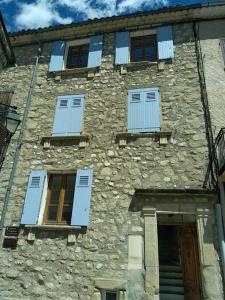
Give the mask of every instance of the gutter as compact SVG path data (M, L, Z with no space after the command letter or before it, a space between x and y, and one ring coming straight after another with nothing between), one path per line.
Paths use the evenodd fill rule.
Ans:
M35 64L33 67L31 82L26 99L25 104L25 108L19 135L17 143L14 157L8 185L5 196L3 202L3 207L1 215L0 226L0 237L2 235L5 223L5 219L9 202L13 184L20 155L21 148L23 144L24 131L25 131L30 106L32 97L33 90L36 82L37 72L39 63L39 59L43 56L41 56L42 52L42 48L43 47L39 46Z
M225 284L225 243L224 236L223 223L222 219L221 206L220 204L216 204L216 217L218 233L219 242L220 252L221 261L223 273L223 280Z

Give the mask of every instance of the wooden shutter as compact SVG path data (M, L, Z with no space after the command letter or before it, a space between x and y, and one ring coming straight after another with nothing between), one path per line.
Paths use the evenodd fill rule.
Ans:
M57 97L57 102L53 127L52 135L55 136L65 136L80 135L80 134L82 127L83 116L84 102L84 95L64 95L66 96L61 96Z
M153 132L160 131L160 109L159 88L148 88L146 89L140 89L132 90L128 91L128 132Z
M141 132L144 126L143 125L143 119L144 109L142 95L142 90L132 90L128 91L128 132Z
M158 59L170 59L174 57L173 40L172 27L170 26L163 26L165 27L161 27L157 28L157 32L158 50Z
M55 41L57 42L53 42L52 51L49 67L49 72L53 72L62 70L63 68L64 60L65 46L65 42L63 41Z
M103 36L101 35L97 36L94 36L90 38L89 56L88 57L88 67L96 67L101 65L102 51L103 40Z
M156 132L160 131L160 108L159 89L157 88L153 88L149 89L144 89L143 92L144 113L144 114L143 118L144 122L143 132Z
M71 225L78 226L87 226L89 222L89 215L91 198L92 184L93 171L92 169L88 169L86 170L78 170L77 173L76 178L75 189L73 205L72 216L71 221Z
M42 197L43 190L45 178L46 178L46 171L42 170L33 170L35 171L31 171L29 178L27 190L21 220L21 224L32 225L33 225L37 224Z
M115 60L115 64L128 64L130 60L129 43L130 45L130 33L128 32L117 32L116 35L116 43Z
M222 52L224 63L225 65L225 39L221 39L220 42L220 44Z

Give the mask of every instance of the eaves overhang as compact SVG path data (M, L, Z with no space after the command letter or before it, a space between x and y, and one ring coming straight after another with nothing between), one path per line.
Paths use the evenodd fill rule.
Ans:
M0 14L0 42L2 50L7 62L7 65L13 65L15 62L15 58L14 53L12 49L12 48L8 35L3 19L1 13Z
M79 38L83 36L87 36L117 31L142 29L148 26L159 26L184 22L190 22L200 20L204 20L225 18L225 2L221 2L223 3L188 5L190 6L180 6L163 8L156 10L140 12L132 14L90 20L64 25L52 26L45 28L19 31L10 34L10 39L13 46L17 46L25 44L30 44L40 42L45 42L63 39Z

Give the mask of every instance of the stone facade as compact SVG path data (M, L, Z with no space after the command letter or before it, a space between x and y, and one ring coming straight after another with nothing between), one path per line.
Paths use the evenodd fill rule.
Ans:
M44 42L42 56L38 67L18 162L11 192L4 226L19 226L30 171L36 169L60 171L75 170L82 168L93 168L94 173L90 217L90 223L85 233L54 229L21 227L16 250L0 249L0 287L2 299L47 299L100 300L100 289L117 289L121 291L121 299L159 299L158 269L151 268L157 261L157 248L156 211L172 211L183 214L188 211L189 202L183 194L181 203L186 204L186 208L178 206L180 199L170 199L161 206L151 201L135 211L129 208L137 189L202 189L207 163L208 148L205 133L205 122L201 100L192 23L173 25L173 32L175 56L172 62L165 63L162 69L155 63L128 70L122 75L120 68L114 65L115 45L115 33L104 33L102 63L99 71L91 78L82 73L68 74L58 78L49 75L48 67L52 46L52 42ZM161 113L161 133L169 132L169 138L164 144L160 143L160 135L152 137L147 136L130 139L125 147L120 147L116 138L117 134L127 131L127 90L144 87L158 87L160 91ZM213 204L217 200L206 195L203 201L196 195L191 201L192 211L195 216L199 231L199 243L202 247L201 261L204 299L223 299L219 266L217 262L217 246ZM85 94L83 133L91 137L85 148L81 148L78 143L58 142L44 149L41 138L51 135L57 95ZM14 88L12 104L17 105L22 115L26 103L38 46L34 44L14 47L17 65L1 72L0 89ZM2 208L19 131L13 139L1 173L0 202ZM210 219L204 213L204 222L198 222L198 211L202 209L209 211ZM148 214L144 211L150 206L154 208L156 212ZM211 279L212 275L215 288L213 294L211 290ZM144 247L146 251L145 258L140 251ZM203 231L207 222L209 233ZM136 242L139 250L132 251ZM152 235L155 242L151 243ZM174 200L176 205L171 205Z

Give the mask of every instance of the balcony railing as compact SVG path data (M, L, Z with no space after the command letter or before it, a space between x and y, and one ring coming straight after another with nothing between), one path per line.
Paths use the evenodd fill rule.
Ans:
M216 152L217 154L219 169L219 175L222 175L224 173L225 169L225 128L221 128L221 129L215 141Z

